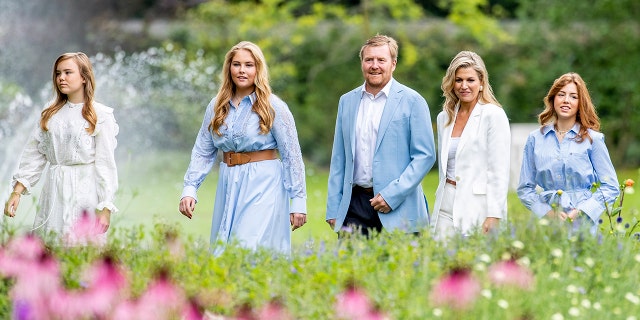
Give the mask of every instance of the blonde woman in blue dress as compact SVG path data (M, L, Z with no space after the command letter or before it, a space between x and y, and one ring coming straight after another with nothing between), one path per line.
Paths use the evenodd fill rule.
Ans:
M197 200L197 190L214 165L218 152L222 153L211 230L211 244L235 242L250 249L265 248L287 254L291 251L291 231L306 224L306 195L305 170L293 117L286 103L273 94L269 85L267 64L260 48L252 42L244 41L232 47L226 55L222 72L222 83L218 93L207 106L204 118L193 148L190 163L184 178L184 186L178 210L188 218L192 218Z
M42 111L39 125L29 139L22 153L18 169L12 180L13 190L5 206L4 215L14 217L22 195L29 194L44 173L45 178L32 231L45 235L53 232L65 236L65 240L74 241L73 227L85 211L96 219L96 243L106 241L106 232L110 225L110 214L118 211L113 202L118 188L118 178L114 152L117 144L116 136L119 130L111 108L94 101L95 79L89 58L82 52L62 54L54 63L52 79L57 98Z

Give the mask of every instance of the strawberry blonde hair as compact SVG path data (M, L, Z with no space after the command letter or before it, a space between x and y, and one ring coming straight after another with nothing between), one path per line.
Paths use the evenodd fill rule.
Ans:
M569 83L575 83L578 93L578 110L576 116L576 122L580 123L580 129L578 134L575 139L576 142L581 143L585 137L591 142L593 141L588 132L588 128L599 132L600 128L600 122L594 105L589 94L586 84L579 74L573 72L569 72L561 76L555 80L548 93L543 100L545 107L544 111L538 115L539 123L543 126L557 121L557 115L554 106L554 101L555 97L560 90Z

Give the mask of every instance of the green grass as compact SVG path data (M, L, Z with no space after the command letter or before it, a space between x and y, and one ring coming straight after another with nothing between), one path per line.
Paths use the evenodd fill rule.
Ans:
M183 177L189 162L189 152L166 151L168 152L148 152L141 155L121 156L118 159L120 187L117 196L116 205L121 211L111 216L113 228L128 228L140 225L151 227L158 222L178 226L188 234L208 241L210 233L210 226L213 210L218 169L216 164L198 191L199 200L194 217L190 220L179 213L178 208L179 198L182 191ZM325 221L327 177L327 168L320 168L307 164L307 193L308 223L303 227L292 233L292 241L295 246L310 242L325 241L331 243L338 241L336 236ZM35 197L24 197L16 217L11 223L24 229L31 227L36 208L35 202L38 192L36 188ZM520 202L515 192L510 192L508 199L509 220L526 219L531 215ZM424 179L422 185L431 210L434 204L435 192L437 185L437 172L434 168ZM632 208L634 216L640 207L640 198L634 194L625 197L625 208ZM620 181L630 178L640 182L638 170L619 170Z
M188 163L188 153L167 153L146 154L131 160L120 160L121 187L117 202L121 210L114 218L109 244L105 249L53 247L51 252L60 261L65 287L77 290L81 284L83 271L106 250L127 269L131 284L130 295L134 297L144 292L156 270L163 268L170 270L171 278L210 312L231 317L243 303L258 308L274 298L281 298L288 311L297 319L336 319L335 298L349 281L354 281L361 286L373 303L393 319L561 319L635 319L640 312L640 242L613 236L587 237L568 236L566 228L558 223L542 224L523 208L515 194L509 194L509 230L494 237L476 236L465 239L457 239L445 245L434 240L427 233L418 237L396 233L385 233L371 240L357 238L339 242L324 221L327 172L321 169L308 167L309 223L293 233L294 248L292 257L282 258L265 251L252 252L230 244L221 256L215 257L208 251L208 239L215 189L215 169L199 191L200 202L193 221L183 217L177 209L184 171ZM455 266L467 266L480 283L482 294L469 310L457 311L435 306L428 297L439 277ZM490 283L488 270L493 262L513 258L533 272L536 283L528 290L498 287ZM12 282L0 282L0 316L10 314L12 304L8 294ZM636 217L639 201L636 193L625 197L625 218ZM422 183L431 207L433 202L437 173L431 172ZM632 178L637 181L638 170L621 170L620 179ZM169 236L176 231L180 250L176 250Z

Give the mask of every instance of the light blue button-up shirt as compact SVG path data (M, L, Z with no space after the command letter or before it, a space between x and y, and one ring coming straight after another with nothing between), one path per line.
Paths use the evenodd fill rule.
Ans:
M619 194L618 180L606 146L604 142L604 135L598 131L588 130L589 134L593 141L586 138L579 144L575 140L580 128L580 124L576 123L560 143L558 139L553 125L547 125L530 133L525 146L519 184L517 192L521 202L537 216L542 217L552 209L554 203L566 213L575 207L587 214L596 225L601 215L606 208L604 203L611 204ZM595 193L591 191L593 183L602 183ZM557 190L563 190L559 195Z

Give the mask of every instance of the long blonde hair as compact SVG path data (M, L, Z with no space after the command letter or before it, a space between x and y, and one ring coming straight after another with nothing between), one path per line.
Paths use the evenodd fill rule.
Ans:
M560 90L569 83L575 83L578 93L578 110L576 116L576 120L581 126L578 134L574 140L580 144L586 136L592 143L592 139L588 132L588 128L599 132L600 128L600 122L594 104L593 104L588 90L586 84L579 74L573 72L569 72L561 76L555 80L548 93L543 100L545 107L544 111L538 115L539 123L544 126L557 120L557 115L554 106L554 101L555 97Z
M257 99L251 108L259 117L260 132L264 134L268 133L272 126L274 121L275 113L273 106L268 102L272 92L269 84L268 69L264 56L260 48L254 43L247 41L242 41L231 48L226 54L222 72L221 73L222 83L219 90L214 107L214 116L209 126L209 130L221 136L220 127L224 125L224 121L229 112L230 107L229 102L237 89L231 77L230 67L235 54L240 50L245 50L251 53L256 63L256 74L254 88Z
M478 75L482 89L479 93L479 102L486 104L489 103L502 107L495 97L491 86L489 82L489 76L483 60L479 55L474 52L468 51L461 51L453 58L442 80L441 87L445 101L443 104L443 109L448 115L447 127L453 122L456 104L459 100L454 91L455 77L456 72L461 68L472 68Z
M40 126L44 131L48 131L47 125L50 118L62 108L68 100L68 96L60 91L57 84L57 68L59 63L65 60L71 59L75 62L84 81L84 104L82 108L82 116L89 124L89 128L85 129L90 133L94 133L97 121L97 115L93 106L95 79L91 63L87 55L81 52L65 53L57 58L53 66L53 70L52 79L54 91L56 94L56 99L53 104L43 110L41 114Z

